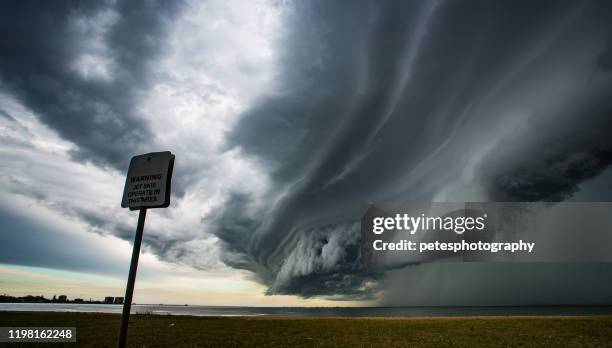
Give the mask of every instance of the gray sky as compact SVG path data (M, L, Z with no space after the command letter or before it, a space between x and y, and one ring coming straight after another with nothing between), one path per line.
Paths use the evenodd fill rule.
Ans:
M204 304L207 291L225 290L221 285L204 290L192 285L226 278L235 283L235 297L254 291L262 294L261 302L318 304L320 300L366 301L388 304L501 304L612 302L611 296L594 292L601 279L612 279L612 271L600 265L540 265L522 273L523 265L423 265L372 275L359 266L359 218L366 204L396 201L610 201L612 148L612 6L605 1L260 1L192 1L8 2L0 5L0 185L0 260L1 264L122 277L125 257L101 251L127 247L134 235L135 215L119 208L124 174L132 155L168 149L176 154L172 207L149 214L143 248L151 258L150 271L176 277L169 269L178 269L186 289ZM502 272L509 283L529 284L528 290L490 284L486 298L470 286ZM439 283L465 288L459 299L454 291L435 291ZM397 295L412 288L427 296L404 299ZM74 237L57 227L59 222L73 224ZM511 289L509 294L496 296L500 289ZM108 246L97 250L100 237Z

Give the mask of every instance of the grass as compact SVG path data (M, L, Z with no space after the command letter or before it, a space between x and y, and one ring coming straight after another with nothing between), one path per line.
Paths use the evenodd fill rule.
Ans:
M218 347L246 346L283 347L316 346L339 347L394 347L398 346L441 347L508 347L599 347L612 346L612 317L472 317L450 318L341 318L205 317L145 315L132 315L128 335L128 347ZM0 312L0 326L77 326L77 345L84 347L115 347L121 316L113 314L35 312ZM42 346L36 343L31 346Z

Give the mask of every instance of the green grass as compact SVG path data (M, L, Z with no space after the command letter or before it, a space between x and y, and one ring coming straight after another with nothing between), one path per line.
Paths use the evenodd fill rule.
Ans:
M511 347L599 347L612 346L612 317L478 317L444 318L276 318L162 316L152 315L132 315L128 336L128 347L195 347L218 346L224 347L241 346L293 347L302 346L386 347L403 346L443 347L473 347L478 346ZM77 345L85 347L113 347L116 343L120 319L119 315L107 314L33 312L0 312L0 326L77 326ZM46 346L39 343L31 346Z

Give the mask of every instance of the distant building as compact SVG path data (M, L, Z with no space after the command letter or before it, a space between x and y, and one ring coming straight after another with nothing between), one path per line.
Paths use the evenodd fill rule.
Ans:
M114 302L114 304L123 304L124 300L124 298L122 297L115 297Z
M104 303L106 304L110 304L114 303L115 298L113 297L107 296L106 298L105 296Z
M83 299L79 298L76 298L72 301L75 303L82 303L84 302Z
M65 295L59 295L58 297L58 301L61 302L67 302L67 296Z

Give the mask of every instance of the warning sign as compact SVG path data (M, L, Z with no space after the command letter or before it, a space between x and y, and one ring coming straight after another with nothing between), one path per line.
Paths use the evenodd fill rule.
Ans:
M121 206L125 208L128 207L132 210L143 208L157 208L168 207L170 202L170 195L171 179L175 156L168 151L164 152L156 152L135 156L131 160L126 180Z

